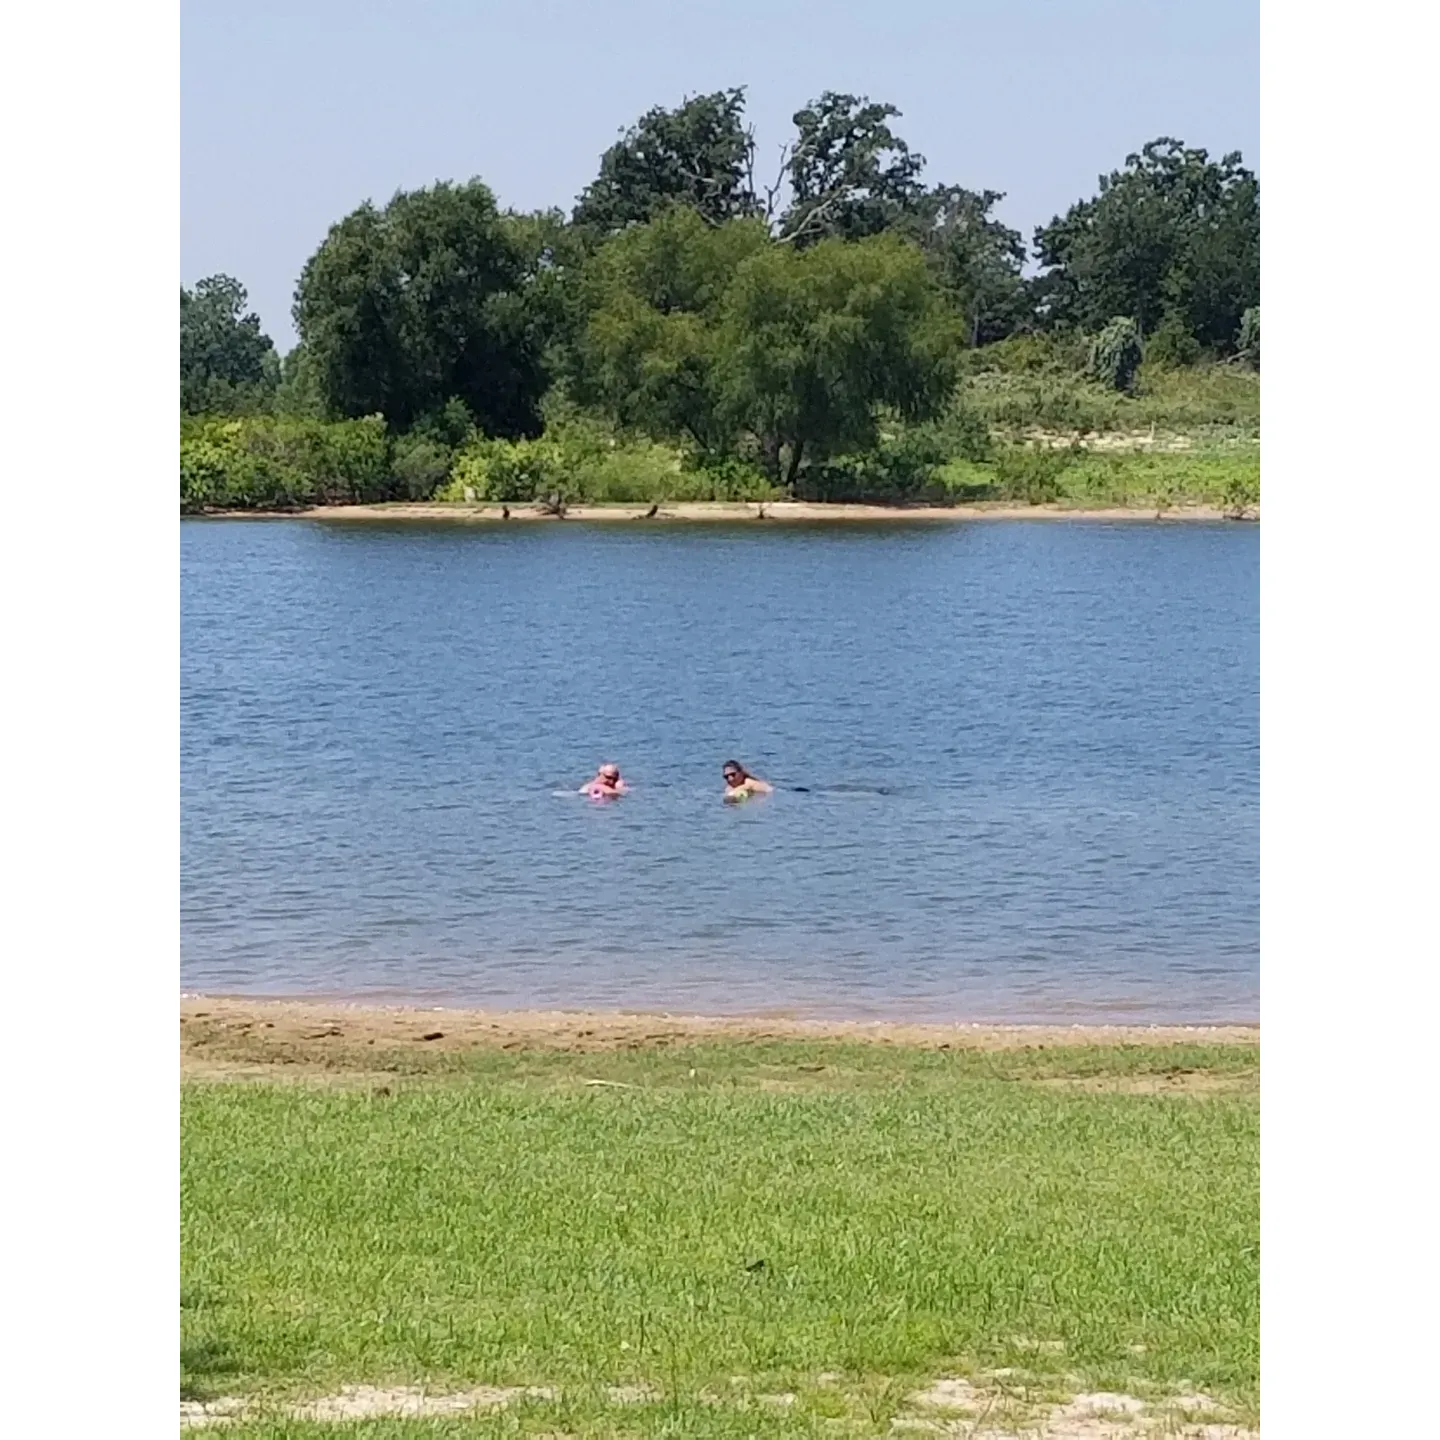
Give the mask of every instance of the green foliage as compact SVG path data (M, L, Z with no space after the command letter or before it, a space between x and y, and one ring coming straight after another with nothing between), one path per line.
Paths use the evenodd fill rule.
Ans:
M1259 435L1258 183L1234 153L1216 161L1173 140L1155 140L1035 237L1045 274L1026 281L1022 237L993 216L1000 192L921 183L924 162L893 129L896 107L829 90L800 110L774 185L756 187L754 136L744 125L744 90L735 87L650 110L609 149L569 222L559 210L502 213L479 181L397 194L383 209L367 203L337 223L303 269L294 310L301 341L280 363L236 280L214 276L181 293L181 414L294 421L231 431L186 423L183 492L188 506L322 504L328 495L424 498L432 493L642 499L783 489L796 495L896 499L969 493L977 486L1038 495L1054 485L1017 454L992 455L992 435L1007 446L1163 428L1205 442ZM390 430L384 479L358 478L319 441L326 420L382 415Z
M945 501L949 492L939 476L940 469L950 457L933 426L883 428L874 447L854 454L841 454L805 472L801 483L796 488L796 497L804 500L897 504Z
M396 498L390 463L390 446L383 420L379 416L334 423L291 417L252 416L220 419L206 417L182 425L180 467L182 511L193 512L214 509L286 509L314 504L363 503Z
M1075 451L1031 445L1005 447L997 453L994 466L996 494L998 498L1035 505L1056 502L1062 496L1062 477L1075 458Z
M326 415L326 405L320 390L315 367L303 345L298 343L284 358L281 364L281 380L275 395L273 409L276 414L300 418L323 419Z
M576 351L573 390L576 400L595 405L620 425L687 442L704 456L754 459L775 481L793 486L803 463L870 448L881 406L913 421L939 413L953 385L959 327L917 247L895 236L825 242L803 250L768 240L762 225L747 220L710 228L692 211L677 207L611 240L587 269L585 280L590 313Z
M1259 375L1233 364L1203 364L1176 368L1145 361L1137 373L1133 390L1127 394L1097 383L1085 373L1088 350L1084 337L1063 333L1016 337L966 354L961 392L966 409L1010 439L1042 431L1054 436L1161 430L1206 441L1259 436Z
M1228 512L1237 517L1248 515L1259 505L1260 496L1259 469L1258 464L1253 467L1237 467L1225 477L1219 488L1219 499Z
M831 236L852 240L885 232L911 210L925 193L918 177L925 163L888 125L901 114L893 105L874 103L863 97L827 91L793 116L798 136L789 151L787 168L792 200L779 225L782 237L802 247Z
M730 449L730 426L722 410L717 371L723 301L740 265L767 245L766 231L758 221L739 221L713 228L691 209L676 206L647 225L633 227L611 240L586 268L581 284L587 316L572 353L571 387L575 400L595 407L623 428L638 428L657 437L686 440L706 454L719 455Z
M653 220L673 204L687 205L708 224L716 225L756 213L754 196L747 183L750 140L743 123L744 93L743 87L685 99L677 109L652 108L603 155L598 176L587 188L574 209L573 220L578 228L601 236Z
M1135 377L1143 357L1138 329L1134 321L1122 315L1113 319L1101 330L1092 343L1088 363L1089 372L1092 377L1115 390L1128 392L1133 388Z
M281 367L271 339L261 332L259 316L246 312L247 294L240 282L226 275L215 275L199 281L193 290L180 289L180 399L182 412L230 414L269 408L281 378Z
M1194 365L1201 358L1201 348L1182 318L1174 312L1169 312L1144 347L1145 358L1154 366L1171 369Z
M1093 331L1117 313L1134 316L1143 334L1153 331L1167 313L1174 313L1198 345L1220 354L1233 345L1244 310L1259 303L1259 190L1257 177L1243 166L1238 152L1210 162L1207 152L1162 137L1127 158L1124 168L1100 179L1100 193L1035 231L1036 254L1046 270L1035 291L1045 321Z
M395 440L391 467L393 497L402 500L427 500L449 481L455 457L451 448L415 432Z
M457 397L451 397L445 404L417 419L408 434L452 451L458 450L477 436L477 430L473 417L464 402Z
M548 381L543 362L551 314L544 286L531 287L537 256L525 246L534 237L498 214L489 188L476 181L397 194L382 211L367 202L335 226L301 273L295 308L296 324L327 408L347 418L380 412L399 430L458 396L488 433L511 436L539 431L539 403Z
M569 504L592 503L652 503L660 501L764 499L775 491L755 468L733 458L708 459L638 436L624 436L593 420L574 415L551 425L539 439L514 441L476 438L457 457L447 484L439 493L439 499L524 503L555 497Z
M1246 310L1242 316L1238 337L1238 352L1243 361L1256 371L1260 369L1260 307L1256 305Z
M938 416L952 392L957 372L958 323L942 298L918 249L897 236L877 236L857 242L829 240L800 251L785 245L766 246L740 266L725 299L718 367L723 407L777 482L793 488L805 459L820 463L836 455L874 448L881 407L911 422Z
M958 186L938 186L913 203L910 214L900 227L904 233L914 233L965 322L965 334L973 347L1008 336L1029 323L1029 295L1021 274L1026 254L1021 234L991 217L990 210L1005 196L997 191L972 192Z

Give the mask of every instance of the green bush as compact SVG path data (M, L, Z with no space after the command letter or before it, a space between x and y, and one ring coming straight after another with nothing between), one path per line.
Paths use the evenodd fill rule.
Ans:
M938 470L951 457L937 427L928 425L881 430L878 444L871 450L832 457L828 462L803 471L796 485L796 498L806 500L860 503L893 504L942 501L949 496Z
M1220 500L1225 509L1236 517L1243 516L1258 507L1260 498L1259 470L1257 465L1253 468L1238 468L1226 477L1220 489Z
M1155 366L1172 369L1192 366L1201 358L1201 347L1181 316L1171 312L1166 314L1145 346L1145 360Z
M1133 319L1121 316L1113 319L1096 335L1091 345L1088 362L1088 371L1091 377L1115 390L1128 393L1132 389L1136 373L1143 357L1139 331Z
M416 432L412 432L394 442L391 468L393 498L416 501L430 499L448 481L455 457L451 448Z
M1234 512L1253 508L1259 500L1259 456L1256 447L1237 446L1218 451L1194 453L1079 453L1063 471L1063 498L1083 504L1162 507L1185 503L1209 504Z
M228 419L204 417L181 424L181 509L188 512L213 509L288 509L312 504L363 503L391 498L392 486L390 442L383 419L379 415L351 421L327 422L306 418L259 415Z
M1080 372L1086 367L1089 342L1077 332L1057 331L1055 332L1018 334L966 352L964 358L964 371L971 375L988 373L1033 378L1046 374Z
M1074 451L1052 449L1040 446L1011 446L997 452L994 468L996 492L999 498L1031 504L1051 503L1062 497L1062 475L1077 458Z
M776 485L756 466L735 456L693 457L688 459L681 480L695 487L697 493L684 497L700 500L733 501L761 501L783 498L784 491Z
M522 503L557 496L567 503L654 503L662 501L773 498L774 488L755 467L735 458L710 459L688 455L674 447L642 438L618 435L599 422L573 416L552 425L539 439L511 441L478 438L462 449L440 494L443 499Z

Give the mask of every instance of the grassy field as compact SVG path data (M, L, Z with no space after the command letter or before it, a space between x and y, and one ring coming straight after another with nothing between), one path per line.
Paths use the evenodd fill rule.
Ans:
M405 1060L342 1052L323 1077L188 1081L182 1093L182 1374L187 1397L248 1396L275 1407L356 1384L539 1387L543 1392L476 1416L331 1423L273 1416L226 1427L228 1435L418 1437L534 1433L669 1435L881 1435L915 1407L905 1398L939 1376L970 1376L992 1405L1055 1403L1081 1389L1117 1391L1158 1402L1197 1387L1248 1417L1258 1398L1258 1048L1250 1046L1063 1047L983 1053L822 1041L722 1041L591 1054L491 1049Z

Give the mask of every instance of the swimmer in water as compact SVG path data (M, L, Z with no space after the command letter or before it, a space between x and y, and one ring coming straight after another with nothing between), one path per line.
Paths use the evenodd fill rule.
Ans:
M628 793L628 787L622 778L619 766L611 762L601 765L595 777L580 788L578 793L586 795L593 799L614 798Z
M723 766L725 789L724 800L732 802L746 800L756 795L769 794L773 792L773 786L758 777L749 774L739 762L728 759Z

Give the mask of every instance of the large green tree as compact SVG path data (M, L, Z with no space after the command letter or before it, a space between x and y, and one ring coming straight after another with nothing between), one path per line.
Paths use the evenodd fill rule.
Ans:
M500 215L490 190L478 181L399 193L381 210L367 202L335 225L301 274L293 313L318 389L331 413L352 418L378 412L401 431L458 397L488 434L510 437L540 432L539 403L548 383L544 360L551 311L536 272L544 247L512 219Z
M602 155L599 174L579 198L572 220L582 231L601 236L650 220L675 203L686 204L712 226L755 213L756 202L748 177L753 142L743 123L744 89L736 88L685 99L677 109L655 106Z
M1042 314L1049 322L1096 330L1118 315L1129 317L1148 335L1170 316L1200 344L1220 351L1234 348L1244 310L1259 304L1259 184L1237 151L1212 162L1205 149L1191 148L1174 139L1160 138L1128 157L1123 168L1099 179L1099 192L1035 232L1036 251L1045 271L1035 287Z
M914 202L902 228L917 238L963 318L968 341L974 346L1003 338L1030 322L1030 300L1022 273L1027 251L1020 233L992 217L991 210L1005 196L999 191L974 192L958 186L936 186Z
M780 224L781 237L802 246L829 237L856 239L890 229L917 204L925 190L918 177L926 161L892 130L889 121L901 114L893 105L874 103L867 98L828 91L793 115L797 133L786 162L791 198Z
M770 243L760 220L735 221L714 228L691 207L676 204L648 224L632 227L609 241L588 265L579 291L587 314L573 349L572 393L578 401L599 407L619 424L657 435L684 437L708 454L728 449L733 431L721 405L716 373L720 354L718 335L725 297L740 264Z
M849 242L833 239L800 249L774 240L757 219L710 227L689 207L676 206L648 224L613 238L587 266L583 287L590 309L576 349L572 394L624 426L684 439L710 456L735 454L757 461L777 480L793 487L804 465L873 445L882 409L920 420L936 414L953 389L961 323L919 246L900 236L877 236Z
M193 413L244 413L268 408L280 379L280 367L273 343L262 331L258 315L247 311L247 292L238 279L219 274L200 280L192 290L180 289L180 394L182 411Z
M937 416L954 389L959 326L919 248L901 237L882 234L851 242L831 238L801 250L780 244L769 244L739 265L724 300L717 370L722 406L779 482L794 487L803 464L821 462L838 453L873 448L882 409L916 422Z
M745 89L736 88L688 98L676 109L656 107L646 113L602 156L599 174L580 198L572 215L574 224L592 240L652 220L673 204L688 206L712 226L758 215L784 239L801 246L832 236L853 239L882 232L912 210L925 193L918 177L924 163L888 123L901 114L893 105L874 103L865 97L827 91L794 114L795 138L782 147L773 183L758 182L755 136L744 120Z

